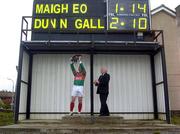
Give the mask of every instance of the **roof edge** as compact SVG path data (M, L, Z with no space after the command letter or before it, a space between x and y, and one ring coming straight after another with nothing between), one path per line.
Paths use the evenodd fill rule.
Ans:
M151 14L154 15L162 11L164 11L170 15L174 17L176 17L176 12L172 10L163 4L158 7L152 10L151 9Z

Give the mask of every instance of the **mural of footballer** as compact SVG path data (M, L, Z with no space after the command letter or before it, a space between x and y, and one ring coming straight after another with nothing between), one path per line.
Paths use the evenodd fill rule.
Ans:
M70 116L74 115L73 114L73 110L75 105L75 101L77 97L78 99L78 114L80 114L82 109L82 103L83 95L84 83L86 75L86 71L82 62L81 59L82 56L80 55L74 55L71 59L71 63L70 65L72 72L74 76L74 81L72 89L71 97L72 95L72 97L70 105ZM75 69L74 64L76 63L79 62L79 65L78 70Z

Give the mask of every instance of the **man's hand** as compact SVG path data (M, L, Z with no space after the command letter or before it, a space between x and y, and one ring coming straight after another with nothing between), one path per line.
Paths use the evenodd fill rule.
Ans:
M96 79L93 83L96 85L100 84L99 83L98 79L97 81Z
M95 86L98 86L99 84L99 82L100 81L96 80L93 82Z

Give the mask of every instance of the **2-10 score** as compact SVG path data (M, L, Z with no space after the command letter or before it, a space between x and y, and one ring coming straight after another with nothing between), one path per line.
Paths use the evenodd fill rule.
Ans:
M131 18L126 19L129 21L127 23L122 20L124 19L120 20L122 19L118 17L111 17L110 20L109 24L109 28L110 30L112 29L117 30L121 28L121 29L125 29L126 26L130 26L132 29L137 30L137 29L140 30L146 30L148 27L148 22L147 18L141 18L143 17L137 18L129 19ZM127 24L128 23L130 24Z

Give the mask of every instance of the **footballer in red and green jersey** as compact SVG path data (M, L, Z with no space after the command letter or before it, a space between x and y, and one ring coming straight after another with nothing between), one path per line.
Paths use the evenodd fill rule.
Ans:
M72 73L73 71L74 79L74 85L79 86L84 86L85 76L86 78L86 71L82 62L80 61L79 67L77 72L74 66L74 63L71 63L70 67L71 66Z

